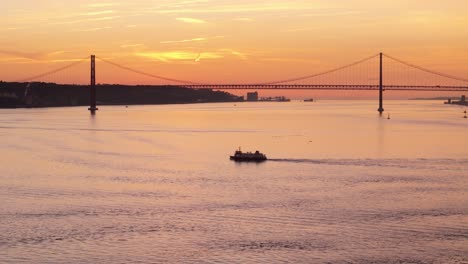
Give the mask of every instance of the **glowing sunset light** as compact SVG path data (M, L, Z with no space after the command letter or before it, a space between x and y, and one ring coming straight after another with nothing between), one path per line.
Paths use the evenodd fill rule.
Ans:
M188 18L184 17L182 18L176 18L176 20L187 23L198 24L208 23L205 21L200 19L192 18Z
M322 0L312 2L303 0L243 1L125 1L117 0L95 4L92 0L63 1L53 0L41 2L31 0L17 1L8 1L1 2L0 68L3 80L14 80L39 73L45 69L53 69L93 54L139 70L156 74L164 73L174 78L181 77L213 82L236 83L259 83L311 74L346 64L382 51L435 70L462 77L468 72L468 22L466 18L468 2L450 0L443 2L425 1L423 5L418 1L380 1L360 0L356 1ZM109 73L105 81L112 82L112 74L110 70L98 68ZM116 78L122 73L114 72Z
M169 62L172 60L189 60L193 61L203 59L216 59L223 58L222 54L208 52L200 53L196 53L184 51L175 51L171 52L164 52L156 53L158 52L142 53L136 53L137 56L139 56L157 60L165 62Z

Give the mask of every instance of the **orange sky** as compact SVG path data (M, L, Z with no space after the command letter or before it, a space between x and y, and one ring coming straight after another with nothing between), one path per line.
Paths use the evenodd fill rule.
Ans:
M84 0L65 1L61 0L2 0L0 4L0 79L10 81L17 80L59 67L93 54L149 73L198 82L225 82L238 83L263 82L310 74L345 64L377 53L381 51L425 67L468 78L468 1L462 0L433 1L407 0L378 1L372 0L329 0L309 1L273 0L267 1L185 0L129 1L113 0L100 2ZM127 74L98 62L102 82L152 82L133 74ZM88 78L85 64L82 78L70 73L70 79L81 82Z

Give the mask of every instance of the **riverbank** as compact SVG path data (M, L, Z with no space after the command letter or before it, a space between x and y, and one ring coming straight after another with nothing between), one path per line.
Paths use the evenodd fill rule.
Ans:
M118 85L106 85L97 85L97 103L100 105L138 105L171 104L203 103L212 102L238 102L243 101L243 98L223 91L214 91L210 89L193 89L180 86L154 86L146 85L142 86ZM89 86L85 85L66 85L51 83L20 83L0 82L0 108L25 108L48 107L81 106L85 106L89 104Z

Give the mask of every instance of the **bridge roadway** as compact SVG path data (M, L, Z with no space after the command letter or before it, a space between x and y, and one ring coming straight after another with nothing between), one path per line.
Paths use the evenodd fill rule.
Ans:
M319 85L297 84L192 84L186 85L182 84L180 85L170 85L173 86L179 86L196 89L232 90L306 90L379 90L379 85ZM415 86L407 85L383 85L383 90L404 91L468 91L468 86L429 86L419 85Z

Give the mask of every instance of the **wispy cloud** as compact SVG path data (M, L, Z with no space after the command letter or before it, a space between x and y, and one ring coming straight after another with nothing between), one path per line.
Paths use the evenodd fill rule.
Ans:
M205 41L208 39L206 38L199 37L199 38L186 39L182 40L177 40L165 41L161 41L160 44L170 44L179 43L196 42Z
M93 8L108 7L119 5L119 3L95 3L87 5L89 7Z
M319 6L307 3L300 4L292 4L288 2L267 2L265 3L253 3L245 4L223 5L219 5L211 7L198 7L194 6L190 8L172 8L153 10L153 12L169 14L174 13L174 14L191 13L236 13L259 12L289 11L294 10L304 10L317 9Z
M31 60L29 59L14 57L0 57L0 62L4 63L15 64L20 64L31 63Z
M111 14L115 12L112 10L102 10L104 11L100 11L90 12L81 13L78 15L85 16L94 16L98 15Z
M47 55L47 53L42 53L38 52L34 53L28 53L20 51L10 50L4 50L0 49L0 54L8 55L14 57L27 59L32 60L40 60L46 57Z
M176 18L176 20L186 23L197 24L199 24L208 23L204 20L193 18L182 17L180 18Z
M307 63L311 64L313 63L318 64L322 63L320 61L308 59L294 58L286 58L276 57L273 57L269 58L262 58L258 59L261 61L272 62L294 62Z
M325 9L315 10L315 12L311 12L306 14L300 15L303 17L331 17L336 16L361 15L365 13L366 12L354 10L342 9L327 8Z
M251 18L235 18L232 20L237 21L246 22L250 22L255 21Z
M199 55L195 58L195 62L199 62L201 59L201 54L197 54Z
M44 61L46 63L53 63L70 62L74 62L83 61L83 58L70 58L68 59L56 59Z
M0 62L12 64L44 64L44 65L52 63L57 63L74 62L83 61L83 58L76 58L62 59L42 60L32 60L24 58L12 57L10 58L0 58Z
M142 44L136 43L138 44L123 44L119 46L122 48L133 48L145 46Z
M104 27L98 27L92 28L82 29L78 29L72 31L74 32L92 32L102 30L108 29L112 29L112 27L108 26Z
M160 41L160 44L178 44L182 43L201 42L205 42L210 40L221 39L226 38L226 36L214 36L212 37L200 37L188 39L178 40L174 40Z
M233 55L243 60L247 60L247 54L234 50L230 49L220 49L221 52L225 52L225 53Z
M234 57L243 60L247 60L247 54L235 50L229 49L220 49L213 51L205 51L201 52L180 50L178 51L172 51L150 52L138 52L133 55L149 59L164 62L176 62L180 61L184 62L198 62L204 60L209 60L220 59L228 57Z
M17 61L23 63L32 62L30 61L39 62L54 62L71 61L73 60L67 59L54 59L55 56L55 58L67 52L62 50L50 52L40 52L28 53L20 51L12 50L8 50L0 49L0 54L4 54L5 55L10 56L10 58L4 58L7 60L13 61Z
M307 28L293 28L285 30L282 31L284 32L299 32L310 31L318 29L316 28L309 27Z
M66 51L60 50L61 51L56 51L48 53L47 55L50 56L60 55L61 54L66 53Z
M143 57L164 62L177 61L196 61L202 59L216 59L223 58L222 54L214 52L206 52L198 53L190 51L168 51L164 52L141 52L135 53L136 56Z
M72 24L76 24L84 22L103 21L109 21L114 20L120 18L120 16L104 16L106 17L101 17L85 19L76 20L68 21L64 21L60 22L50 23L50 25L61 25Z

